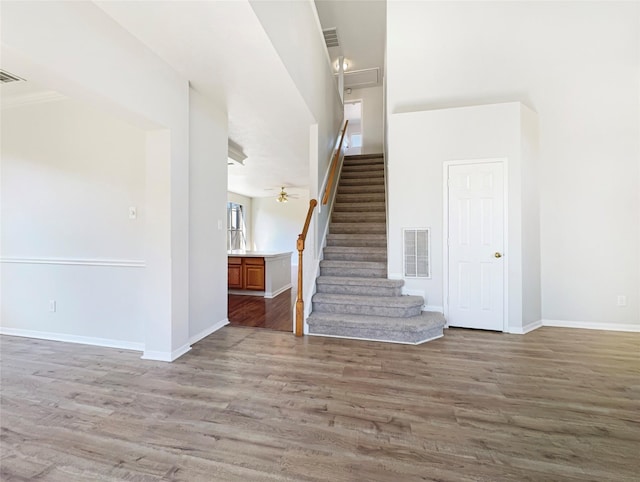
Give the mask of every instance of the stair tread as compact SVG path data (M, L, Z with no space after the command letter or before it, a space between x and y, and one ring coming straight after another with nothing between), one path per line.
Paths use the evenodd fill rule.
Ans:
M396 329L400 326L408 330L415 330L419 329L444 327L446 321L442 313L436 312L423 311L420 315L409 317L390 317L367 315L346 314L334 313L312 312L306 321L310 326L316 324L335 324L344 325L348 324L361 326L374 327L378 329L386 329L390 331Z
M334 225L339 225L344 226L348 225L350 226L373 227L378 227L386 225L386 221L377 221L355 222L351 221L345 222L337 221L333 221L329 224Z
M386 209L385 202L354 203L344 202L336 202L333 209L334 213L345 213L374 212L378 212L385 213Z
M349 224L358 224L362 225L369 224L386 224L386 218L384 213L378 213L364 212L362 213L334 213L332 220L332 224L338 225Z
M424 299L420 296L377 296L355 295L343 294L321 293L316 293L312 299L313 303L326 303L352 305L362 305L380 307L410 307L424 304Z
M352 253L358 253L369 252L377 254L386 254L386 247L373 247L365 248L361 247L341 246L328 246L323 249L325 253L329 252Z
M316 280L317 284L331 284L338 285L361 286L390 287L401 287L405 284L403 280L393 280L385 278L350 277L330 276L320 276Z
M374 269L383 267L386 269L386 261L355 261L333 260L323 260L319 262L321 267L327 267L350 268L372 268Z
M327 235L327 246L338 246L361 247L387 247L386 233L368 233L364 234L360 233L334 233Z

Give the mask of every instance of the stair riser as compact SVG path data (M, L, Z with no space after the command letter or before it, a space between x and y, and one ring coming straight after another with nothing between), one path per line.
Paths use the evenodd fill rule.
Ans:
M367 171L369 172L361 171L342 171L340 177L340 181L348 179L379 179L384 180L384 171L380 170L378 171Z
M381 202L385 202L385 193L374 193L370 194L338 194L336 197L336 203L365 203L374 202L378 203Z
M337 236L327 235L327 246L346 247L386 247L387 245L386 236L381 236L378 238L365 239L356 237L358 235L349 235Z
M318 302L313 302L313 311L320 313L331 313L350 314L374 316L382 316L403 318L420 315L421 311L421 306L411 307L399 307L377 306L362 305L342 304Z
M386 232L386 224L382 223L331 223L329 230L332 234L385 234Z
M367 185L375 186L380 185L384 186L385 182L383 177L372 177L374 178L366 177L358 177L354 178L341 178L339 182L340 187L346 186Z
M401 296L402 289L400 287L396 288L390 288L366 286L338 285L332 284L317 284L317 292L320 293L337 294L354 295L375 296L388 297Z
M385 185L359 185L357 186L340 186L338 189L338 195L342 194L363 193L385 193Z
M334 212L331 218L331 221L337 223L345 223L364 222L369 223L373 222L386 223L386 212Z
M341 171L341 175L348 174L354 175L356 177L375 177L384 176L384 166L366 166L343 166Z
M367 203L335 203L333 209L334 216L337 213L351 213L374 212L378 212L386 214L386 207L384 202L369 202Z
M376 278L386 278L387 275L386 268L351 268L329 267L321 267L320 272L321 276L332 276L355 277L360 277L365 278L369 277Z
M343 164L346 165L355 165L380 164L384 165L384 160L379 157L373 157L369 158L353 159L345 158Z

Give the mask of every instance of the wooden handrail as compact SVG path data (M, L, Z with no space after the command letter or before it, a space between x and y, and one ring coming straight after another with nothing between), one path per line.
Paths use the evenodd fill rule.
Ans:
M296 313L295 336L303 336L304 307L303 294L303 253L305 245L305 242L313 211L318 203L316 199L311 199L307 215L302 233L298 237L297 243L298 257L298 275L297 290Z
M348 120L345 120L345 124L343 129L338 147L333 157L332 162L331 168L326 188L322 200L322 204L325 205L327 204L335 178L338 163L342 149L342 147L348 124Z

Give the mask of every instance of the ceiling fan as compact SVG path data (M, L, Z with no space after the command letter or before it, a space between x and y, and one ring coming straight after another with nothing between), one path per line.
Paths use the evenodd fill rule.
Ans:
M299 195L293 194L289 194L286 190L285 186L281 186L280 191L277 195L276 197L276 201L280 203L284 203L288 202L289 199L297 199Z
M285 189L283 185L279 194L276 199L276 201L280 203L284 203L288 201L289 194L285 191Z

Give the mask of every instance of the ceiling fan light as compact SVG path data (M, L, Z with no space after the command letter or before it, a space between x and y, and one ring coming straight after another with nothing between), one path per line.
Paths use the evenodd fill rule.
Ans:
M288 195L284 189L284 187L282 187L279 195L276 199L277 202L282 203L286 203L288 200Z

